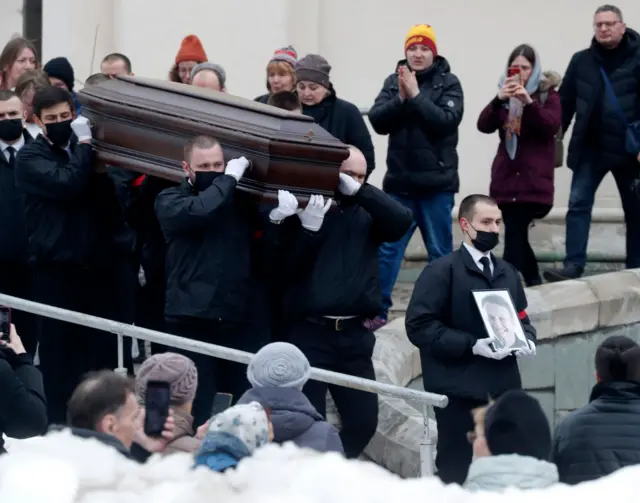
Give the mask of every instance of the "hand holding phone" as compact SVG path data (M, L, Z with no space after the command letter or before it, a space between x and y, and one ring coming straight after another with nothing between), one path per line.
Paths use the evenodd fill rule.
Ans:
M498 98L503 101L505 101L514 96L514 93L520 85L520 68L516 67L509 67L507 73L507 78L500 89L498 93Z
M521 68L512 66L508 68L507 75L508 79L510 79L515 82L520 83L521 75Z
M170 383L163 381L148 381L146 390L145 399L144 433L150 437L161 437L165 428L165 424L169 416L171 394Z

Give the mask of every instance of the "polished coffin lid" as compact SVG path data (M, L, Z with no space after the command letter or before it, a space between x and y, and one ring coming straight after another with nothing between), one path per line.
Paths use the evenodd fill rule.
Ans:
M198 135L209 135L220 141L227 161L232 158L244 156L251 161L251 169L239 184L240 188L260 196L273 197L278 189L286 189L303 198L312 194L332 195L337 187L339 168L342 162L349 155L347 147L314 122L312 118L228 94L189 85L137 77L121 76L116 79L85 88L77 94L82 107L82 115L87 117L93 125L93 143L99 162L151 174L175 181L185 178L181 164L185 142Z

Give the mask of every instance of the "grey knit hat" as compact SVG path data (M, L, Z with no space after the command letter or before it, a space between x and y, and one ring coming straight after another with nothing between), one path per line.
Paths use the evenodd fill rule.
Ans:
M294 68L297 60L297 53L294 47L290 45L276 50L273 55L269 63L276 61L282 61L288 63Z
M294 345L283 342L276 342L267 345L255 354L248 366L247 377L253 388L270 387L280 387L295 388L301 390L309 379L311 369L309 361L301 351Z
M319 55L313 54L309 54L297 62L295 66L296 74L296 79L298 82L303 81L307 81L314 82L323 86L329 88L331 84L329 75L331 70L331 67L325 58Z
M214 63L208 62L200 63L193 67L191 75L192 82L197 73L203 70L208 70L214 72L218 78L221 88L225 88L226 78L226 73L222 66Z
M150 381L164 381L169 383L171 388L171 404L176 406L184 404L193 400L197 391L198 377L197 370L193 361L185 356L175 353L168 352L154 355L149 358L140 366L136 379L136 389L139 400L143 402L145 398L147 383Z

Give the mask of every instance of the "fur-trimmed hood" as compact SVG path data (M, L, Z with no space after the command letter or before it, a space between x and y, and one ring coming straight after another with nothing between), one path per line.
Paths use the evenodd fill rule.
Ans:
M554 71L544 71L539 86L539 91L542 92L548 91L552 89L557 90L563 80L560 74Z

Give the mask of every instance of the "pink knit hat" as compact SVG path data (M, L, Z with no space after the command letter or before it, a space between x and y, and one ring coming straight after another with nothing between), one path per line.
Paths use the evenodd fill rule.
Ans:
M144 400L148 381L164 381L169 383L171 388L171 404L177 406L193 401L197 390L198 378L197 370L193 361L185 356L175 353L168 352L154 355L144 361L138 372L136 380L136 387L138 398L142 403Z

